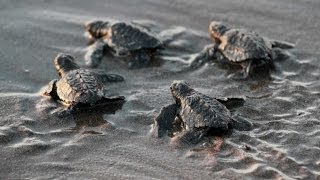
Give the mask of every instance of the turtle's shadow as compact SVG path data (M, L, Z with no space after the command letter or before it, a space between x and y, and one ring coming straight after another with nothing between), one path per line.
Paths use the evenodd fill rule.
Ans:
M38 105L38 110L40 113L41 119L43 119L47 122L50 122L51 125L60 127L65 126L64 128L68 128L71 124L75 123L75 127L70 129L74 130L79 129L85 127L94 127L99 126L105 124L109 123L104 119L104 115L113 114L117 111L121 109L125 101L117 101L109 103L90 106L86 105L82 106L80 104L76 106L71 109L65 106L61 103L59 101L55 101L50 98L43 98Z
M109 123L103 118L104 115L111 114L115 114L116 111L120 110L125 102L126 101L118 101L120 102L116 102L109 104L101 105L93 107L87 107L77 108L77 109L70 112L70 114L73 118L75 123L76 123L76 129L82 127L94 127Z

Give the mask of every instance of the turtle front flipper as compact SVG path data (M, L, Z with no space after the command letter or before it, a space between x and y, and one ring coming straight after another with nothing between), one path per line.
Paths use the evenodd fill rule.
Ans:
M102 72L92 72L100 81L104 83L113 82L120 82L124 81L124 77L121 76L116 74L110 74Z
M232 128L240 131L249 131L253 129L253 125L248 119L243 117L239 115L236 115L232 116L231 122L230 124Z
M154 120L154 125L153 123L151 132L152 136L160 138L166 135L171 131L173 131L173 123L177 114L178 106L177 104L171 104L162 108L159 114Z
M278 40L268 39L271 44L272 48L277 48L286 49L290 49L295 47L295 44L289 42Z
M105 49L107 45L102 39L98 39L97 41L90 46L89 47L87 52L85 56L85 64L89 67L94 68L98 66L101 62L105 54Z
M50 81L48 85L48 87L44 93L42 94L46 96L51 96L53 99L58 100L59 98L56 91L57 90L56 87L56 82L59 80L55 79L51 81Z
M190 70L194 69L197 69L210 60L212 60L214 59L217 52L217 44L213 44L205 46L203 50L194 57L191 61L188 68L186 68Z
M151 59L151 55L149 51L145 50L142 50L132 53L132 58L129 63L128 66L131 69L138 69L144 67L149 64L149 63Z

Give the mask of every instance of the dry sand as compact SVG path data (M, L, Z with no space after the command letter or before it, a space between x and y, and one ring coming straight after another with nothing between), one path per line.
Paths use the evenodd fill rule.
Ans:
M163 1L149 0L106 0L80 2L73 0L58 1L42 0L9 1L1 0L0 5L0 151L0 179L53 179L57 178L82 179L259 179L267 178L301 179L320 179L320 122L319 118L320 94L319 72L320 26L320 2L316 0L295 1L291 0L262 0L258 2L253 0L188 1L182 0ZM83 67L86 44L83 23L89 20L109 18L123 20L136 20L154 27L160 31L170 29L162 34L175 35L169 49L165 50L162 56L157 58L152 66L137 70L128 70L125 61L107 56L99 68L125 76L126 82L109 85L110 91L126 96L127 101L116 114L84 115L84 119L98 120L97 124L83 124L75 117L70 116L58 117L54 115L59 106L46 97L41 96L41 92L49 81L58 77L53 65L53 59L59 51L73 54ZM238 109L238 113L252 120L255 128L249 132L234 132L228 136L208 138L209 148L194 150L194 147L178 148L171 146L167 139L159 140L148 136L152 120L163 106L172 102L169 91L169 84L176 79L186 80L200 92L213 96L248 96L245 106ZM276 63L277 71L272 73L272 80L268 81L253 80L241 81L228 79L228 71L213 64L209 64L198 70L185 74L175 74L175 70L180 68L180 63L171 60L186 60L189 54L195 53L211 42L207 34L207 27L210 20L224 21L235 26L246 27L271 38L284 40L296 43L296 48L290 52L291 58ZM249 145L253 149L247 152L242 148L243 144Z

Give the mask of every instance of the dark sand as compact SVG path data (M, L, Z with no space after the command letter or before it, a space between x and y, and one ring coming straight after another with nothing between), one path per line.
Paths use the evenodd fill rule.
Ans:
M319 64L320 35L320 2L316 0L262 0L258 2L253 0L190 1L176 0L168 1L146 0L142 1L122 0L106 0L81 2L70 0L61 2L45 0L6 1L0 0L0 7L0 146L0 179L47 179L51 178L88 179L252 179L320 179L320 101ZM85 53L86 43L82 23L89 20L109 18L124 20L137 20L161 30L171 29L161 34L175 37L174 41L170 43L170 47L152 66L138 70L128 70L125 61L107 56L99 68L126 76L126 82L110 85L110 91L126 96L127 100L122 109L113 114L88 115L81 117L92 121L88 124L81 123L79 119L71 116L57 117L54 113L59 110L59 106L46 97L41 96L41 92L50 80L58 77L51 61L60 51L74 55L80 64L84 65L83 57ZM169 84L176 79L185 79L199 91L212 96L247 96L246 105L238 109L238 113L252 120L255 128L249 132L234 132L228 136L207 138L207 148L195 150L196 147L176 148L169 144L168 140L157 140L148 136L152 120L162 107L172 101L169 91ZM180 63L171 60L184 60L210 42L207 33L208 22L213 19L252 29L268 37L296 43L296 48L290 52L291 58L276 63L277 71L272 73L272 80L268 81L256 80L238 81L227 78L229 72L210 63L198 70L185 74L176 74L172 72L180 68ZM247 152L243 147L246 143L253 149Z

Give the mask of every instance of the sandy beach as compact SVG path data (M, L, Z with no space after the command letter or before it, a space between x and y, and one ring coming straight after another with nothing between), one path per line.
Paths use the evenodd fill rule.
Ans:
M203 0L136 0L101 0L81 2L74 0L59 1L41 0L10 1L0 0L0 169L0 179L320 179L320 58L320 0L303 0L299 1L287 0L262 0L258 2L253 0L221 0L217 1ZM167 48L154 58L149 66L134 70L128 69L126 60L106 55L98 69L124 76L125 82L107 84L111 94L126 96L126 102L116 112L86 113L80 116L57 116L56 114L62 107L51 99L41 95L49 82L59 77L52 61L59 52L71 54L80 66L85 67L84 57L87 46L84 23L90 21L100 19L112 19L137 22L153 28L163 38L171 37ZM168 138L160 139L150 137L150 129L154 119L162 107L174 101L168 88L173 80L185 80L199 92L214 97L245 97L246 101L243 107L237 108L237 112L252 121L254 128L250 131L234 131L229 135L206 138L206 148L199 145L180 148L171 145ZM236 80L228 77L232 72L213 63L208 63L199 69L185 73L176 73L186 61L206 45L212 42L208 34L208 24L213 20L223 21L233 26L251 29L264 36L294 43L296 47L288 52L289 58L275 62L276 70L271 73L271 78L259 79ZM243 149L244 145L251 147L249 151Z

